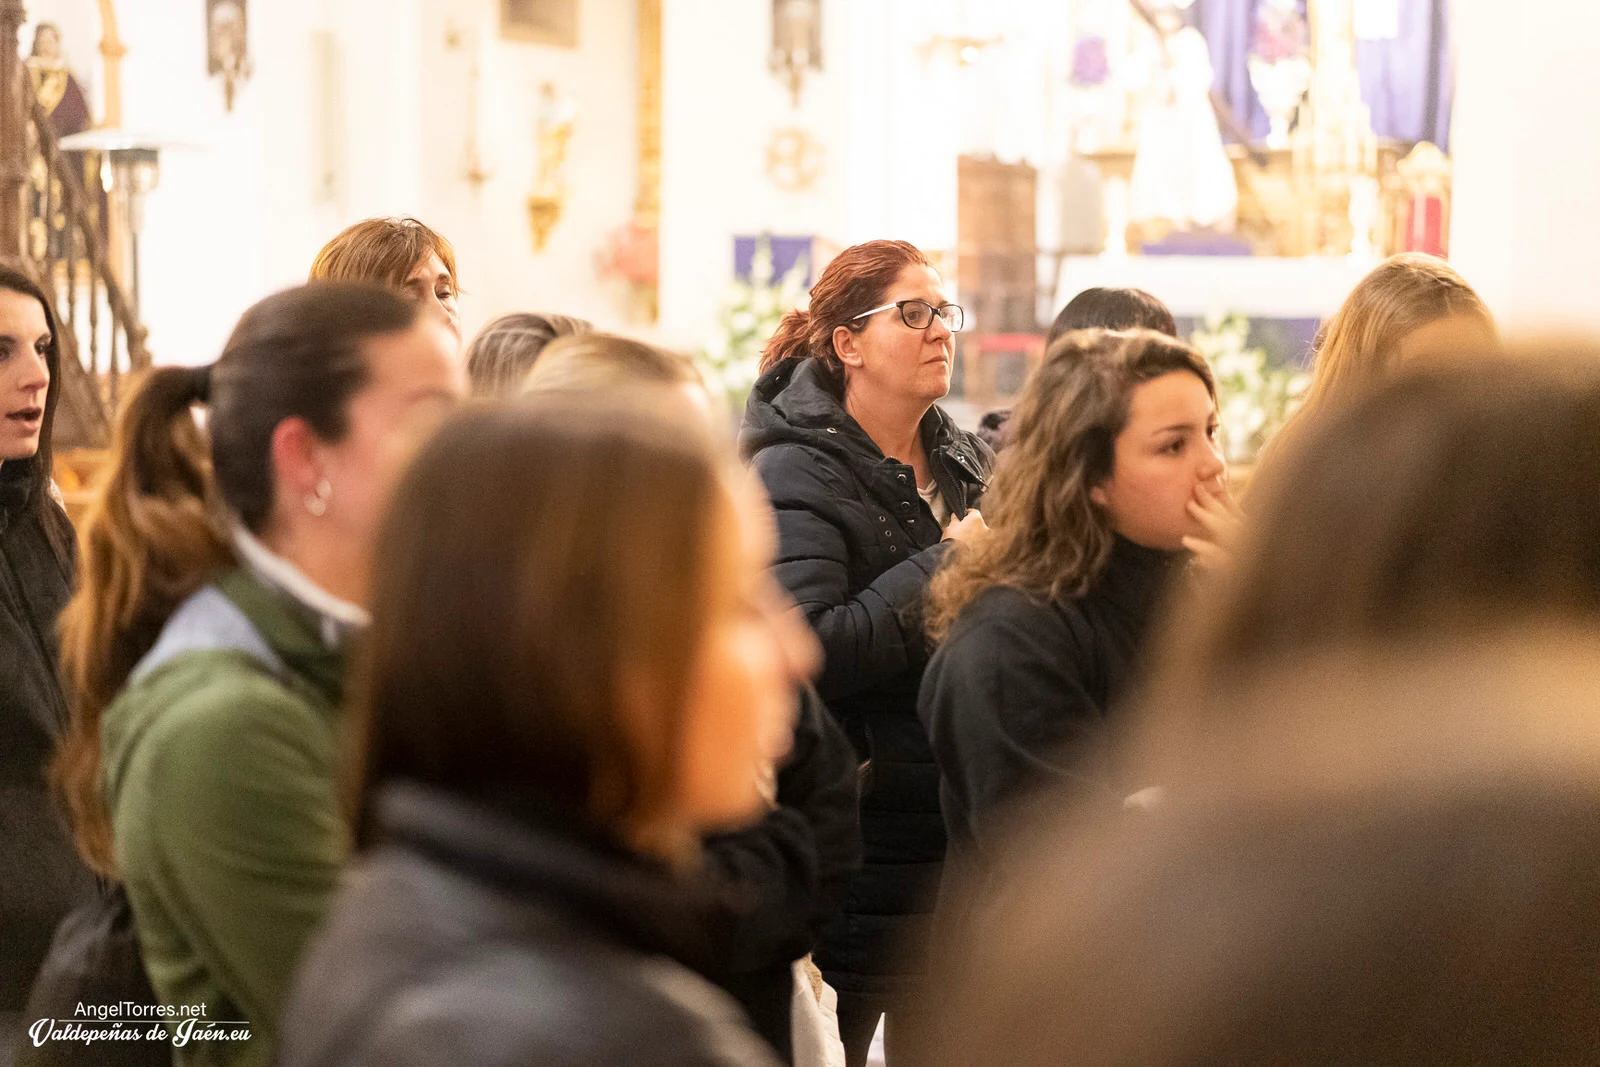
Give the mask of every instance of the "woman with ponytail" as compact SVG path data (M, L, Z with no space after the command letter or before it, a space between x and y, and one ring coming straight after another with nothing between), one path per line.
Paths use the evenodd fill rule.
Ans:
M51 797L45 768L66 721L67 702L56 665L56 621L71 592L74 567L71 524L51 493L51 435L60 389L59 350L51 308L35 283L15 271L0 267L0 1062L8 1062L12 1037L36 970L44 957L55 925L74 905L92 896L94 883L73 852L67 826Z
M840 1027L850 1064L863 1064L880 1017L886 1013L890 1064L917 1059L895 1036L917 1000L927 947L914 936L933 907L945 845L934 759L915 707L927 650L919 618L921 601L948 542L985 528L974 504L985 487L994 456L936 405L950 386L953 334L963 326L963 310L946 299L942 279L922 253L907 242L878 240L847 248L828 265L811 291L809 310L790 312L767 345L741 433L741 448L770 491L779 526L778 578L803 609L822 642L826 662L817 688L854 743L863 767L860 807L865 864L849 886L844 911L825 924L815 959L839 994Z
M85 859L126 886L150 983L166 1005L204 1007L204 1019L247 1022L251 1039L230 1051L229 1063L271 1064L282 1002L301 948L325 912L348 847L335 789L345 642L364 625L372 547L383 507L414 444L465 391L464 378L448 333L394 293L363 285L319 283L273 295L245 312L217 363L205 369L163 368L150 373L117 422L108 481L86 520L82 584L63 617L63 661L77 697L58 768ZM176 1049L178 1065L215 1061L217 1051L198 1040ZM191 409L209 407L203 432Z

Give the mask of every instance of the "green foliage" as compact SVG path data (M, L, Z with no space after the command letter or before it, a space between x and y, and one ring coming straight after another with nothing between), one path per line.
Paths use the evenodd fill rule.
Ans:
M1217 385L1221 440L1229 462L1252 462L1266 442L1291 415L1310 384L1310 375L1296 369L1273 366L1264 348L1247 346L1251 323L1244 316L1213 314L1188 339L1210 362Z
M801 256L785 275L776 277L769 237L763 236L757 241L749 281L734 281L718 316L719 333L696 359L713 397L722 396L735 414L742 412L749 393L755 381L761 351L787 312L806 303L808 293L806 285L810 269L809 256Z

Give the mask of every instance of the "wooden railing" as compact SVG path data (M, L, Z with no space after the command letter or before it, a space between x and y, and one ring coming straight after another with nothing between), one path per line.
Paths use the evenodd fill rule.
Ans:
M121 285L119 266L109 248L123 220L113 217L111 200L99 193L99 183L86 187L83 175L100 173L98 153L62 153L50 118L35 98L32 84L18 57L18 32L24 17L23 0L0 0L0 259L18 264L52 299L62 356L62 393L55 424L57 447L102 447L107 441L111 423L129 376L151 365L143 328Z

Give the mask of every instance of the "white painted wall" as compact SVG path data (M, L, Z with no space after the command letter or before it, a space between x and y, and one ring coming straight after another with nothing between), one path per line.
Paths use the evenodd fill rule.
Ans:
M950 253L956 243L957 157L964 152L992 152L1003 159L1047 166L1061 157L1066 138L1052 109L1051 85L1064 76L1066 7L1055 0L823 0L825 70L808 77L799 109L792 109L785 88L766 70L771 28L769 0L665 0L662 334L684 347L704 342L732 276L732 237L763 232L815 235L838 247L882 236L905 239L932 253ZM793 194L778 189L765 174L766 142L783 125L804 128L825 145L826 170L814 191ZM921 46L940 31L1002 41L966 68ZM1045 211L1040 220L1044 233L1056 225L1054 211Z
M595 275L594 252L631 213L635 180L635 0L584 0L578 51L498 40L495 0L271 0L250 6L250 39L255 71L227 113L220 83L206 76L203 6L162 0L117 0L120 30L128 51L123 67L124 127L176 144L163 153L161 187L148 199L142 255L144 317L159 362L196 363L214 359L242 310L268 293L303 280L316 250L341 227L371 215L414 214L455 242L464 286L463 319L469 331L496 314L515 309L560 310L621 326L624 303ZM525 204L533 173L533 109L537 89L546 79L555 82L578 106L578 126L569 151L570 203L542 256L532 253ZM462 177L464 117L469 111L468 54L447 48L444 34L451 25L479 38L483 55L481 126L494 178L477 190ZM331 194L322 181L325 110L342 106L342 141L331 162L343 171ZM339 59L337 94L323 92L313 35L331 36Z
M497 0L422 0L422 198L429 222L456 243L463 286L463 320L469 332L497 314L514 310L545 310L577 315L613 328L625 326L626 300L620 284L599 278L594 260L610 234L631 219L637 186L637 42L635 0L584 0L580 5L579 47L573 50L496 39ZM536 112L542 84L550 82L576 106L575 127L566 153L567 202L543 252L534 253L526 204L536 171ZM469 76L474 54L481 65L482 105L478 114L485 162L492 177L478 188L465 179ZM446 33L453 29L461 36L461 48L445 48Z
M1458 78L1453 141L1455 176L1451 253L1453 261L1482 293L1509 332L1576 329L1600 333L1600 184L1600 128L1593 120L1600 98L1595 79L1594 41L1600 40L1600 6L1583 0L1549 0L1517 15L1498 0L1458 0L1455 8Z
M818 235L840 243L846 236L848 180L853 160L846 117L871 109L869 101L848 95L852 27L846 8L864 0L823 0L823 70L807 75L799 109L794 109L787 90L766 68L771 39L771 0L663 0L663 134L660 335L670 343L691 349L705 342L732 279L733 237L768 232L784 235ZM823 144L825 168L814 190L786 193L766 176L766 148L774 132L784 126L804 129Z

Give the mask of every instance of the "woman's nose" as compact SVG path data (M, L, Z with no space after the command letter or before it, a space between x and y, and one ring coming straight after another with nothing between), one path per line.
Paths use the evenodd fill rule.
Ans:
M47 391L50 380L50 373L46 355L30 348L30 358L19 386L22 391L32 393Z

